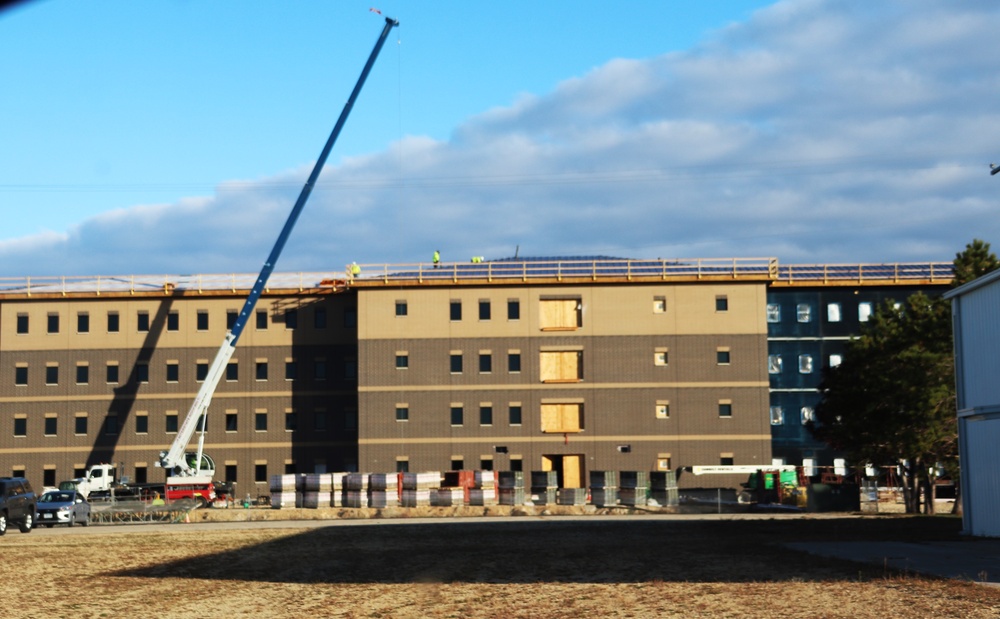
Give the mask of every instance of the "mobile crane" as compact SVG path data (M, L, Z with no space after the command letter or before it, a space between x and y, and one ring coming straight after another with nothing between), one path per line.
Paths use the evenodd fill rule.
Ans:
M391 29L400 23L386 16L384 27L345 106L276 241L232 328L228 331L186 416L169 450L160 452L156 466L164 469L167 473L166 491L167 499L192 497L205 505L215 500L213 481L215 470L214 461L203 451L208 409L217 386L235 350L236 345L271 274L287 240L315 184L329 154ZM197 451L193 453L185 453L195 431L199 431Z

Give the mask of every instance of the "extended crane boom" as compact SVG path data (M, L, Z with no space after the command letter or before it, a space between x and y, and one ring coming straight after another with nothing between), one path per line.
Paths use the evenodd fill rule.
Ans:
M214 474L214 464L203 452L205 420L208 408L218 384L235 350L236 345L270 276L288 238L319 176L331 150L391 29L399 24L397 20L386 17L384 27L347 102L270 253L231 330L227 333L221 346L208 370L206 377L169 450L160 453L156 466L166 469L169 475L188 477ZM201 432L196 456L189 461L185 456L185 450L200 424Z

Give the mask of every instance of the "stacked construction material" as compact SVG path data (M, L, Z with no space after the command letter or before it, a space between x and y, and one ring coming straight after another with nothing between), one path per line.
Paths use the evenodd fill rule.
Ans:
M464 504L465 493L466 489L459 487L444 487L430 490L430 501L432 506L460 506Z
M558 487L558 475L556 471L531 471L531 500L534 505L542 505L555 504Z
M591 503L596 506L603 507L616 505L618 498L618 484L616 471L591 471L589 476L590 484Z
M474 471L474 486L468 490L468 504L478 506L495 505L497 500L497 494L496 477L493 471L486 470Z
M470 470L461 470L457 471L449 471L444 473L442 485L441 489L460 488L462 492L463 499L461 504L465 504L469 503L470 489L476 486L475 476L475 472Z
M620 483L619 496L621 504L632 506L643 506L647 504L649 480L648 479L648 473L644 471L620 471Z
M401 473L401 480L402 489L400 499L401 505L405 507L411 507L426 506L431 504L431 490L440 487L442 477L440 472L427 472L425 473Z
M330 490L331 494L330 499L329 506L334 507L339 507L343 506L343 479L348 473L338 472L336 473L330 473Z
M524 473L521 471L501 471L499 474L499 503L502 505L523 505L525 501Z
M368 503L370 507L395 507L399 505L399 473L374 473L369 475L368 488L367 492L368 496Z
M655 471L650 473L650 504L653 504L664 507L675 507L679 505L679 497L675 474L673 471Z
M557 495L557 503L560 505L579 506L586 505L588 493L586 488L563 488L558 490Z
M368 507L368 497L367 493L368 475L363 473L348 473L343 478L343 494L342 501L344 507L353 507L355 508Z
M284 475L272 475L270 479L270 483L271 507L280 509L283 508L302 507L302 492L304 484L304 476L293 474L286 474Z
M327 506L331 504L332 479L330 474L322 473L313 473L304 475L301 507L306 508L310 508L315 509L321 506Z

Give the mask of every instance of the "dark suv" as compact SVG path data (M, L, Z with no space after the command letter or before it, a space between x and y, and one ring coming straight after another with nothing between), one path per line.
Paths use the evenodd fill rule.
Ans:
M17 523L21 532L26 533L31 531L35 522L37 509L36 502L36 495L27 479L20 477L0 477L0 536L5 534L9 523Z

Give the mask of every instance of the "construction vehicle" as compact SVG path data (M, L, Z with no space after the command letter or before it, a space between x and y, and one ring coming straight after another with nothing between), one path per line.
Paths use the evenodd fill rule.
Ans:
M386 17L383 30L344 108L275 243L232 328L226 335L188 412L169 449L160 453L155 465L167 471L166 498L179 497L194 498L206 505L216 500L214 476L216 469L214 461L204 451L207 414L213 395L258 300L264 289L285 244L315 184L329 154L380 51L391 29L399 24L396 20ZM196 431L199 433L196 452L186 451Z
M78 492L85 498L89 498L92 492L110 491L117 483L117 465L105 463L91 465L87 468L83 476L59 483L58 488L64 491L74 490Z

